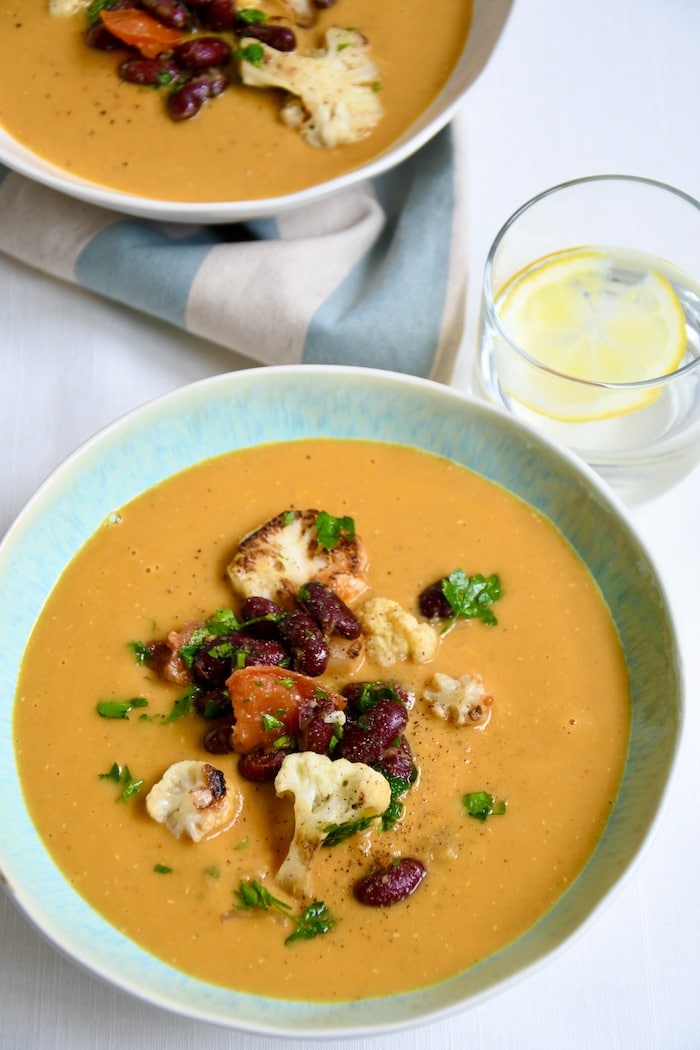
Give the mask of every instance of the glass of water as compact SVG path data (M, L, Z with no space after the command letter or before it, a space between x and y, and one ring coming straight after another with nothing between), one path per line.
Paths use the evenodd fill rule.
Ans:
M532 424L580 455L630 503L656 495L680 479L700 460L700 203L681 191L655 181L629 176L592 176L553 187L522 206L500 230L489 253L485 271L475 379L476 392Z

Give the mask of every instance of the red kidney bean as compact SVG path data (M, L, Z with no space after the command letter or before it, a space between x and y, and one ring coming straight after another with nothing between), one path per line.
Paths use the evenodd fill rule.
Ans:
M236 16L236 6L234 0L213 0L202 10L202 18L207 27L211 29L221 31L232 30Z
M141 0L141 6L163 24L171 28L182 30L188 29L191 24L191 15L185 4L180 0Z
M449 619L453 617L454 613L449 603L442 590L442 579L435 582L423 590L419 596L418 602L420 611L423 616L429 619Z
M298 672L315 678L325 671L328 661L328 647L322 631L306 612L296 611L285 616L279 623L279 631L282 642L291 656L293 669Z
M238 771L243 778L254 782L266 782L274 779L281 766L287 752L280 749L270 752L264 752L260 750L255 750L241 756L238 763Z
M227 65L232 59L232 49L228 43L220 37L208 36L202 36L188 40L176 46L173 50L174 57L186 68L193 70L200 70L212 67L219 67Z
M251 636L243 631L237 631L224 636L211 638L199 648L192 662L192 671L195 679L210 685L223 686L234 668L242 664L248 666L254 665L277 666L283 665L288 659L287 649L278 641Z
M404 732L408 719L406 708L401 702L392 700L381 700L363 714L358 721L345 723L343 735L336 749L337 756L351 761L372 764L378 762L386 750Z
M352 714L359 715L375 704L379 699L392 699L397 698L409 708L413 706L415 699L413 692L396 681L384 681L378 680L370 682L357 682L346 685L342 690L342 694L348 701L348 705Z
M320 581L312 580L301 587L297 596L298 600L307 613L314 619L326 634L337 634L347 639L354 639L360 636L362 628L360 622L344 601L329 587Z
M233 713L231 701L228 692L225 688L214 688L197 694L194 703L195 710L203 717L216 720L223 717L231 718Z
M152 59L141 57L135 57L127 59L120 64L118 72L121 79L128 82L143 86L166 86L176 80L182 73L182 68L173 60L165 56L159 56Z
M314 6L321 10L326 9L332 7L338 0L313 0Z
M223 718L214 722L208 727L203 736L202 743L203 748L208 752L214 754L226 754L232 752L233 748L231 742L231 733L234 722L233 718Z
M228 79L220 70L208 69L193 74L180 86L168 94L166 105L169 115L175 120L184 120L194 118L208 99L219 96L228 84Z
M373 907L386 907L403 901L415 892L427 874L425 867L419 859L406 857L395 861L384 868L376 870L363 878L354 886L354 895L360 903Z
M402 735L397 742L389 746L374 764L388 777L403 779L411 783L415 775L415 766L412 752L406 737Z
M277 620L282 617L283 611L273 600L260 596L251 596L243 602L240 612L240 617L244 622L246 632L257 637L274 638L278 637Z
M276 50L283 52L289 52L294 50L296 46L296 37L292 29L285 26L261 22L255 22L249 23L242 20L236 20L234 27L235 31L242 36L253 38Z

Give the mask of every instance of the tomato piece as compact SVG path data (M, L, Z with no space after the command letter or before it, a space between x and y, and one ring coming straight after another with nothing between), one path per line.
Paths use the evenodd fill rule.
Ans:
M231 739L234 750L242 754L261 748L267 750L283 746L286 737L296 738L300 730L300 717L321 702L325 704L330 700L334 708L343 709L346 702L342 696L322 688L316 679L278 667L255 665L235 670L226 682L235 717Z
M137 48L144 57L153 58L163 52L171 49L183 39L183 33L163 25L143 10L132 9L105 9L100 12L100 18L110 33L126 44Z

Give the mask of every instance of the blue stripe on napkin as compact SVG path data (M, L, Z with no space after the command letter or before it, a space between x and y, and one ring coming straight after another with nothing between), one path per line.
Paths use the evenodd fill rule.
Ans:
M217 239L211 229L202 228L184 236L170 237L157 226L135 220L116 221L96 235L82 251L75 264L75 279L84 287L154 315L181 327L185 326L187 304L192 283L204 259Z
M349 363L429 376L439 338L449 274L454 198L453 140L449 127L401 165L374 180L375 192L388 217L380 239L314 315L305 344L304 361L310 363Z

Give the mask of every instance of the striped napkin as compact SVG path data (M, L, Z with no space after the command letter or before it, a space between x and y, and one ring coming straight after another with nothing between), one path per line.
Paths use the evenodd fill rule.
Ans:
M0 250L38 269L165 320L265 364L340 363L383 368L449 382L463 330L467 275L460 133L456 127L448 127L394 170L313 204L277 217L228 226L169 225L132 218L70 198L0 166Z

